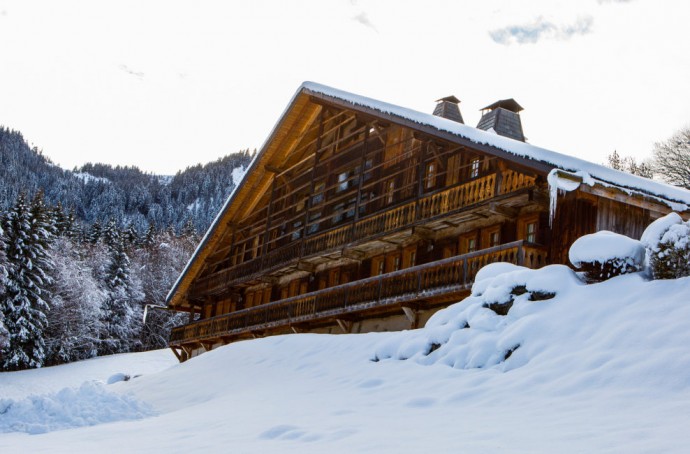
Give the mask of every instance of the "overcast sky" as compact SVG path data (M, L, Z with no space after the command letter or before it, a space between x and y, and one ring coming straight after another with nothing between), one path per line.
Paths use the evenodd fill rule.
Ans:
M514 97L525 109L522 123L529 143L601 163L612 150L639 158L648 157L654 144L690 122L690 2L686 0L599 0L367 1L363 0L315 1L62 1L0 0L0 124L23 132L26 139L62 167L71 168L89 161L134 166L164 175L246 148L259 148L302 81L309 80L430 113L437 99L454 93L462 101L461 110L467 125L477 125L480 108L500 98Z

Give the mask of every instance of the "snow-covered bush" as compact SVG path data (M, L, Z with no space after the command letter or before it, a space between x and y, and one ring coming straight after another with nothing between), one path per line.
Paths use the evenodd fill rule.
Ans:
M423 329L396 334L377 346L373 360L378 361L388 359L413 360L421 364L444 364L461 369L493 367L511 358L512 367L518 367L525 359L518 352L525 339L519 327L533 314L545 308L563 292L569 292L574 286L583 285L573 270L563 265L552 265L536 270L505 263L494 263L482 268L477 275L471 295L464 300L434 314Z
M609 231L602 231L582 236L574 242L569 251L570 262L577 268L583 271L586 281L590 283L599 282L621 275L640 271L644 268L645 249L640 241Z
M683 222L682 218L676 213L671 213L651 223L643 234L640 241L646 247L649 266L654 279L673 279L690 275L690 222Z

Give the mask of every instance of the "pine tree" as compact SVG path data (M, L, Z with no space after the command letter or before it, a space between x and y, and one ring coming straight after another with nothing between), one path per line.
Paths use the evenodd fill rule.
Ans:
M196 228L192 219L190 218L185 224L181 232L181 236L187 238L192 238L196 239L197 237L197 232Z
M95 221L92 226L87 239L91 244L95 244L99 242L101 238L102 234L102 228L99 222Z
M120 237L110 250L110 262L105 276L106 284L106 295L102 310L102 319L103 333L101 337L102 341L99 351L103 354L108 354L132 351L137 349L139 345L139 336L136 327L138 321L136 317L138 312L135 306L137 299L136 291L133 287L130 274L130 260L125 250L124 243Z
M54 231L48 211L43 203L43 195L39 192L33 200L31 207L27 207L24 196L20 195L15 205L8 215L4 223L7 240L7 253L9 265L6 294L2 308L9 337L9 345L4 349L2 357L2 368L6 370L15 370L42 366L45 359L45 344L44 333L47 321L46 314L49 309L46 299L50 296L46 290L51 280L49 276L52 264L47 252Z
M123 238L128 247L137 244L139 236L133 224L130 222L122 233Z
M105 245L110 249L115 248L118 244L122 236L115 220L112 217L108 222L103 230L102 235L102 240Z
M149 249L153 247L155 242L156 230L154 224L149 224L148 228L142 240L141 246L142 246L147 249Z
M9 335L4 322L4 311L2 310L5 299L5 285L8 275L7 270L9 266L5 252L6 250L6 245L4 233L2 226L2 220L0 217L0 354L9 344Z

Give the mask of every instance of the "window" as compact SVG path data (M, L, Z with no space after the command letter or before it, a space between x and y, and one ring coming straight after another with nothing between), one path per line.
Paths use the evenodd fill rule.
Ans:
M468 253L477 251L476 250L476 239L474 238L469 238L467 241L467 251Z
M338 176L338 181L337 192L339 192L346 191L349 187L348 176L349 178L349 171L341 172Z
M407 268L412 267L416 265L416 246L412 246L410 247L409 247L404 250L403 263L403 268Z
M470 165L470 178L475 178L479 176L480 163L480 159L479 158L475 158L471 160Z
M386 257L386 272L393 272L399 270L401 267L401 255L398 253L394 254L388 254Z
M487 248L497 246L501 244L501 225L495 225L481 230L481 240L479 248Z
M536 243L537 238L537 223L535 222L531 222L526 224L526 241L532 243Z
M500 244L500 234L497 230L496 232L492 232L490 235L490 247L497 246Z
M372 258L371 272L371 276L375 276L380 275L384 273L385 263L383 256L378 256L380 257L376 257Z
M302 234L301 229L302 225L302 221L297 221L293 223L292 228L293 226L293 231L291 235L292 240L296 240L300 238L301 238Z
M315 184L314 188L314 192L312 196L312 200L311 201L312 207L318 205L324 201L324 194L325 184L324 182L320 182Z
M539 224L539 215L533 214L522 218L518 221L517 228L517 237L531 243L535 243L539 240L538 236Z
M478 249L478 239L477 230L465 233L460 236L459 247L459 254L465 254L477 251Z

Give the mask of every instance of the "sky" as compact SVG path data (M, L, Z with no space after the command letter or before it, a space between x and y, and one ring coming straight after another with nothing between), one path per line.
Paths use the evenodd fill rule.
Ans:
M302 81L309 80L425 112L432 112L437 98L457 95L466 124L477 125L481 108L497 100L513 97L526 109L520 114L529 143L603 164L612 151L642 159L650 156L654 145L690 123L690 26L690 2L683 0L526 0L442 1L370 0L299 1L255 0L248 2L169 0L130 1L0 0L0 125L17 130L56 164L69 169L90 162L137 166L146 171L166 175L244 149L260 148Z

